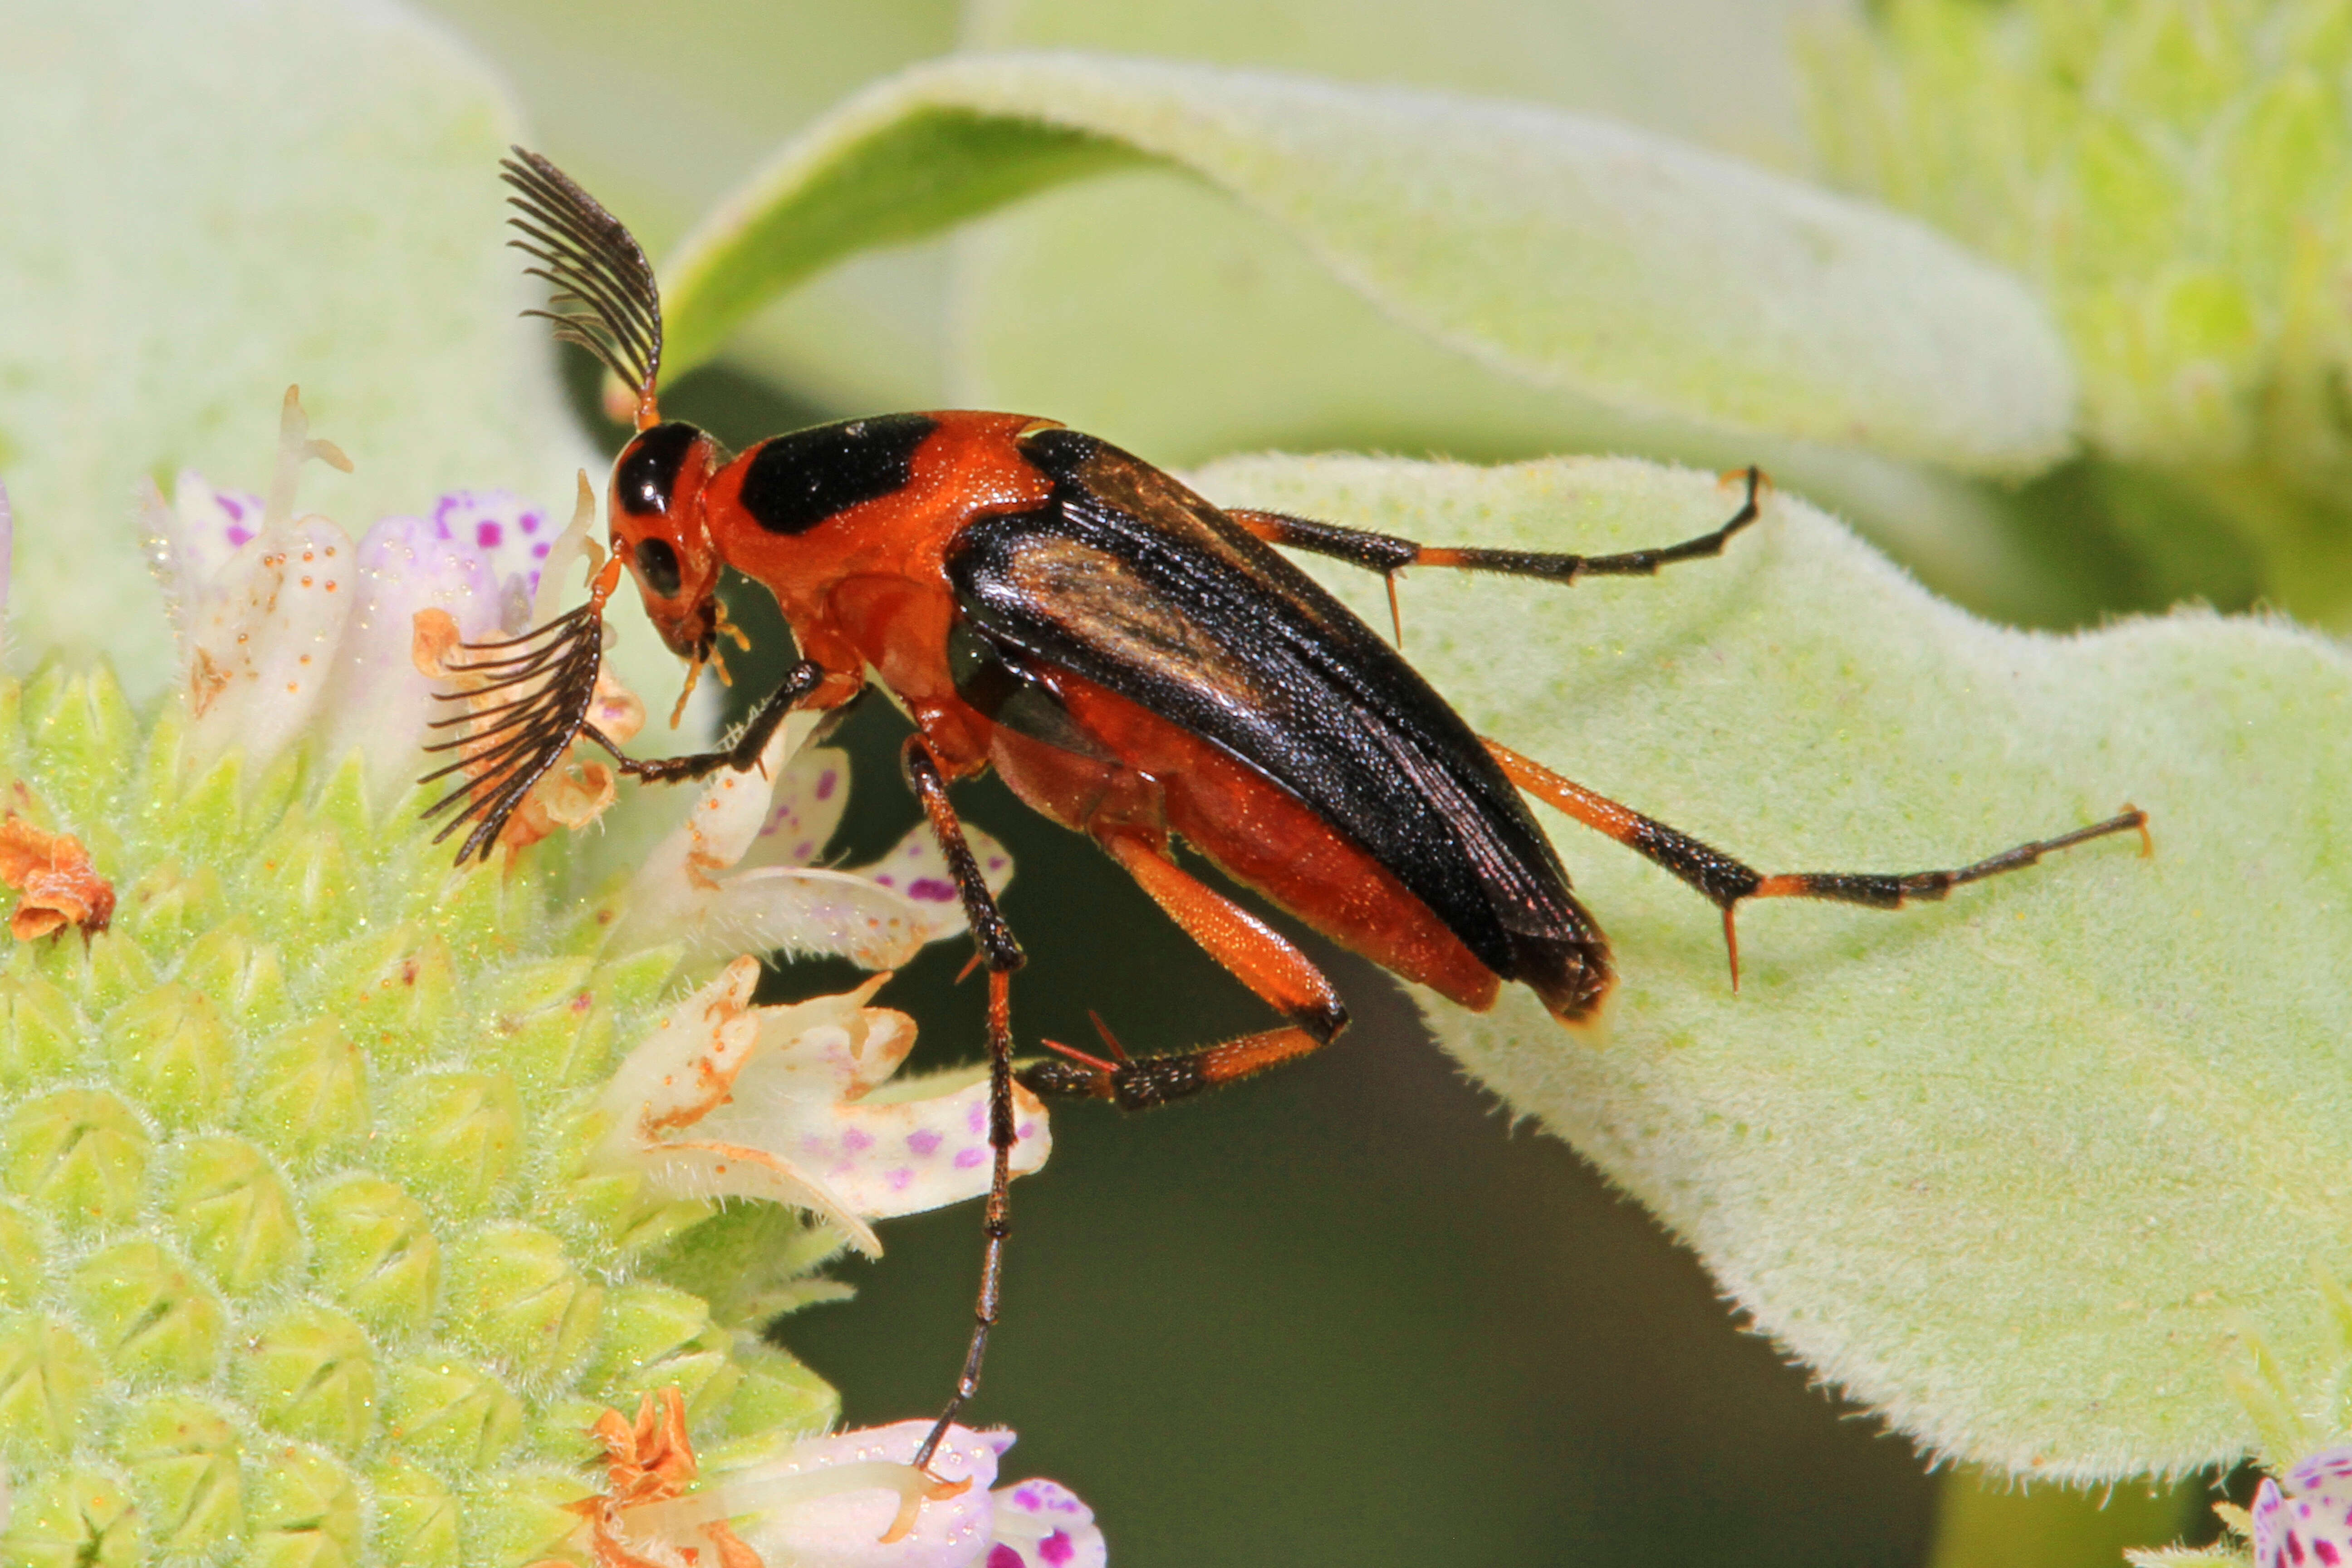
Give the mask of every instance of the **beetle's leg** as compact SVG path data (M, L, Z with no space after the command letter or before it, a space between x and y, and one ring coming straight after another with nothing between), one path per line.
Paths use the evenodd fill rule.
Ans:
M583 734L613 754L619 773L649 783L678 782L700 778L727 766L741 773L754 767L775 731L791 711L824 685L829 672L812 661L803 660L791 667L779 687L759 704L731 744L724 749L683 756L646 760L631 758L593 725L583 725Z
M1958 868L1897 874L1833 872L1767 875L1675 829L1592 792L1489 739L1483 742L1514 783L1585 825L1614 838L1696 889L1721 910L1734 991L1739 983L1735 911L1740 902L1756 898L1806 897L1892 910L1916 900L1940 900L1952 888L2035 864L2042 856L2113 834L2137 830L2145 855L2153 851L2145 812L2127 805L2115 817L2053 837L2027 842Z
M1246 510L1228 510L1227 515L1256 536L1276 545L1329 556L1382 574L1390 583L1392 617L1395 614L1394 578L1397 572L1413 566L1446 567L1533 577L1567 584L1587 575L1654 575L1664 565L1719 555L1727 541L1758 518L1760 492L1769 483L1759 468L1752 466L1725 477L1745 480L1744 501L1731 519L1708 533L1666 547L1600 555L1465 547L1432 547L1401 537L1276 512Z
M1151 1108L1253 1074L1328 1045L1348 1025L1347 1012L1327 978L1302 952L1261 921L1186 874L1140 832L1115 830L1099 835L1104 847L1176 923L1213 958L1290 1021L1286 1026L1189 1051L1097 1064L1085 1058L1038 1063L1022 1071L1021 1081L1034 1092L1108 1098L1129 1110Z
M955 1392L912 1459L917 1468L926 1468L961 1406L977 1392L990 1333L1000 1313L1003 1251L1009 1234L1010 1155L1015 1141L1009 996L1010 976L1026 959L982 875L948 795L943 769L919 734L908 736L902 752L903 765L956 884L976 947L988 970L989 1129L994 1164L982 1222L985 1240L982 1278L974 1309L975 1325Z

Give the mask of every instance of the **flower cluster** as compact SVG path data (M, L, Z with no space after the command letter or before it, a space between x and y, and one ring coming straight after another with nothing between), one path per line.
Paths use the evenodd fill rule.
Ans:
M420 614L476 637L526 625L568 557L547 517L497 493L446 498L428 517L386 519L359 539L293 506L299 464L325 457L289 395L278 475L266 500L182 477L173 504L151 497L153 551L183 637L184 681L153 714L136 713L104 668L0 684L0 879L24 890L0 965L0 1477L14 1476L0 1561L512 1563L592 1552L581 1512L614 1458L604 1412L663 1389L668 1431L723 1447L729 1477L773 1474L835 1417L833 1391L758 1332L790 1280L849 1240L873 1247L872 1219L984 1192L988 1162L963 1158L987 1092L973 1078L892 1085L913 1026L860 993L779 1009L751 1006L751 959L680 1001L677 975L740 931L771 944L895 963L961 925L908 846L885 859L892 885L817 867L847 782L839 755L771 753L774 795L756 773L629 805L687 810L673 843L593 897L596 843L572 834L462 871L415 817L432 688L411 657ZM711 1292L712 1253L743 1238L745 1212L770 1214L760 1257L729 1256L745 1289ZM1016 1170L1034 1170L1048 1147L1042 1108L1024 1101ZM996 1442L958 1434L957 1475L992 1474ZM663 1081L674 1070L702 1075L685 1095ZM725 1195L772 1200L722 1213Z
M674 1564L708 1562L728 1568L823 1563L844 1568L1104 1568L1106 1543L1084 1503L1059 1484L1035 1479L992 1492L999 1458L1013 1441L1010 1433L950 1426L926 1471L908 1462L929 1426L918 1420L805 1441L769 1461L701 1478L687 1427L683 1400L674 1387L643 1399L634 1423L607 1410L595 1428L607 1455L608 1489L575 1504L600 1568L671 1568Z

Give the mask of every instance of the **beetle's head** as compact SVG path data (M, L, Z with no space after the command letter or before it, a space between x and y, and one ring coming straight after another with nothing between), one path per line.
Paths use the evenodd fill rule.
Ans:
M692 425L667 421L640 431L623 451L614 467L609 500L610 547L626 564L639 587L646 613L673 653L699 664L709 658L723 619L717 595L722 563L710 538L703 503L704 485L719 462L717 443Z

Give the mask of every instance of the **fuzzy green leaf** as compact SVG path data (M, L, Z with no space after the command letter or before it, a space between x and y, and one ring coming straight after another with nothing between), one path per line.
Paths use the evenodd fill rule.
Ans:
M1438 1037L1513 1106L1573 1142L1690 1243L1764 1331L1937 1453L2044 1479L2086 1481L2231 1459L2254 1434L2223 1382L2221 1347L2252 1325L2289 1367L2323 1364L2331 1322L2315 1276L2351 1277L2352 1064L2340 976L2352 963L2352 909L2341 806L2352 762L2352 663L2336 645L2284 624L2186 613L2066 639L2000 630L1933 599L1824 515L1783 497L1720 560L1675 566L1657 581L1590 579L1570 590L1422 571L1402 589L1406 651L1484 733L1769 871L1947 868L2137 805L2151 812L2157 856L2112 837L1900 913L1785 900L1743 908L1741 992L1729 989L1717 912L1663 871L1549 815L1580 890L1612 937L1622 980L1598 1037L1568 1033L1517 986L1486 1016L1430 1002ZM1601 551L1665 543L1706 531L1737 499L1704 477L1623 460L1562 461L1490 470L1347 458L1221 464L1199 479L1211 497L1447 542ZM1322 574L1384 624L1379 584L1334 567Z
M302 499L360 531L379 513L425 510L440 490L504 485L561 507L587 453L563 415L543 330L514 318L533 295L505 240L495 161L520 129L504 90L465 54L397 8L269 1L217 9L109 0L64 7L9 0L0 6L0 463L16 516L10 640L21 648L107 653L136 692L152 692L170 669L169 634L143 566L133 498L140 480L192 465L223 486L266 489L282 391L299 381L316 422L358 465L350 479L313 467Z
M672 363L694 363L755 306L856 247L917 237L1046 187L1118 168L1171 165L1207 182L1281 226L1338 278L1430 337L1534 384L1567 387L1622 405L1769 433L1864 445L1968 468L2030 469L2063 449L2073 412L2073 373L2051 326L2021 285L1913 223L1647 133L1528 106L1341 86L1303 79L1095 56L968 57L911 70L850 102L794 144L690 239L668 274Z

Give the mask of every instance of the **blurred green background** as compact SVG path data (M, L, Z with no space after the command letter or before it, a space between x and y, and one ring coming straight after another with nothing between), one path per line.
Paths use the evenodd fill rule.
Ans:
M1510 1121L1434 1049L1398 988L1372 967L1307 938L1351 1005L1356 1026L1328 1054L1206 1102L1139 1119L1085 1105L1057 1113L1051 1168L1016 1187L1007 1306L974 1418L1021 1431L1013 1473L1056 1476L1097 1509L1122 1566L1213 1563L2087 1565L2204 1527L2210 1487L2102 1500L1988 1494L1925 1460L1743 1332L1696 1264L1558 1141ZM1174 177L1145 174L1065 191L943 241L859 258L764 314L730 361L668 388L664 406L739 445L799 424L895 407L982 403L1055 416L1175 467L1237 449L1343 447L1495 459L1597 447L1722 464L1756 458L1849 515L1941 592L2016 623L2071 626L2198 590L2226 607L2252 597L2179 527L2171 556L2134 548L2130 480L2083 460L2009 494L1821 450L1758 450L1514 386L1381 320L1259 226ZM797 126L876 75L956 47L1066 44L1445 87L1601 111L1810 174L1791 40L1831 4L1339 5L902 1L643 7L594 0L436 0L436 8L518 82L544 149L635 226L656 255ZM992 780L961 796L967 816L1011 846L1019 869L1005 905L1032 957L1014 994L1020 1036L1089 1042L1093 1008L1133 1051L1171 1050L1264 1026L1264 1009L1185 941L1092 847L1028 814ZM841 1388L852 1424L901 1419L936 1405L961 1358L980 1246L969 1209L885 1225L886 1259L836 1266L857 1299L785 1320L776 1336ZM861 781L837 852L852 863L884 850L917 816L894 774L902 719L866 702L842 731ZM883 994L923 1023L919 1066L978 1053L981 990L953 984L964 950L941 943ZM730 597L772 668L790 657L773 606L754 589ZM837 988L849 974L811 964L773 976L773 991ZM1600 841L1563 845L1568 862L1620 851Z

